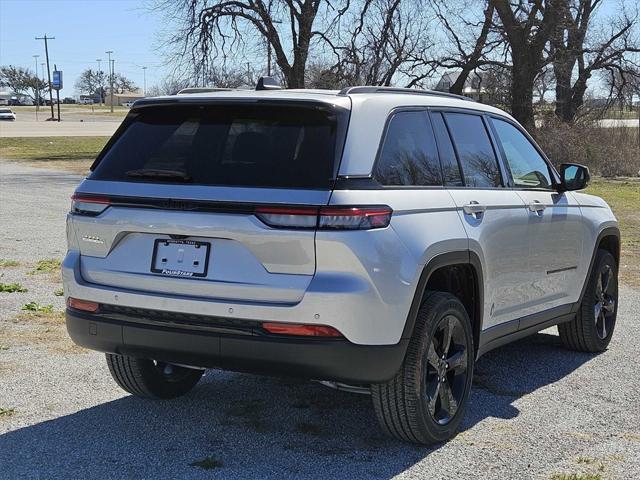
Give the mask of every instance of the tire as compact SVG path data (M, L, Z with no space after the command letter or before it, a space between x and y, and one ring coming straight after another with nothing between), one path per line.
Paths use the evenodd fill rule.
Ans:
M203 374L204 370L193 369L146 359L107 353L106 358L111 375L122 389L138 397L153 399L169 399L181 396L190 391L198 382Z
M591 352L605 351L611 340L615 327L618 304L618 272L616 262L612 254L606 250L598 249L596 256L580 306L575 319L558 325L560 340L565 347L574 351Z
M371 385L374 409L382 430L389 435L404 441L427 445L444 442L454 436L464 416L471 387L475 356L471 323L464 306L454 295L442 292L428 292L426 298L418 312L414 332L410 340L404 362L395 377L387 383ZM449 332L451 341L447 342L445 335ZM455 402L446 401L452 396Z

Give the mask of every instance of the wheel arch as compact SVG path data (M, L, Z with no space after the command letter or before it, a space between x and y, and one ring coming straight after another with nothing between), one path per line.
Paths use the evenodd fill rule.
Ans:
M607 227L601 230L598 235L595 242L586 276L583 284L578 302L575 305L573 310L576 312L584 297L587 286L593 270L596 257L598 250L602 248L610 252L614 257L617 266L619 267L620 253L620 231L618 227L612 227Z
M470 289L462 298L458 297L464 305L471 320L473 332L474 348L477 353L483 320L484 288L482 264L477 254L469 250L460 250L439 254L434 257L424 266L419 279L402 335L403 339L411 338L414 331L415 323L418 311L424 300L424 296L431 286L442 284L442 274L447 276L455 272L468 272L470 276L466 278L464 288ZM449 291L446 288L438 291Z

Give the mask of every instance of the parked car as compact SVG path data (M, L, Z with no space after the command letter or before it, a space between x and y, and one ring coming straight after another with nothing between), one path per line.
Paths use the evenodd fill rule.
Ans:
M14 121L16 120L16 116L14 112L9 108L0 108L0 120L9 120Z
M382 431L405 441L426 444L443 442L455 434L467 407L476 359L487 351L557 324L562 344L576 351L599 352L608 348L616 323L620 242L617 222L608 205L598 197L578 192L590 181L587 167L566 163L557 171L529 135L511 116L496 108L446 93L377 87L351 87L338 92L293 90L211 92L138 100L114 138L97 157L88 176L75 191L68 219L68 251L63 263L67 329L75 343L103 352L114 380L126 391L145 398L173 398L191 391L207 368L317 379L335 387L370 393Z
M78 100L78 104L85 105L90 105L94 104L94 100L90 98L82 98Z

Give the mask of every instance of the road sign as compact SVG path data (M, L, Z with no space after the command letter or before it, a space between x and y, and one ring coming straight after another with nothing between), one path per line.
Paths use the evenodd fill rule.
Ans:
M61 71L55 70L53 71L52 84L52 88L58 90L62 89L63 87L63 72Z

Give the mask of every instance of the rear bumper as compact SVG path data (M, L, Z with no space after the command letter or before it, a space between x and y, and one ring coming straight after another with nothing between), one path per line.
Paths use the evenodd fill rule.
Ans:
M378 383L390 380L399 369L404 358L408 340L403 339L396 345L356 345L344 339L328 339L289 337L266 335L247 329L233 333L233 327L209 328L194 326L159 325L157 321L134 316L127 318L120 315L116 317L94 314L67 309L66 314L67 329L74 342L89 349L194 366L271 375L293 376L321 380L329 380L360 384Z

